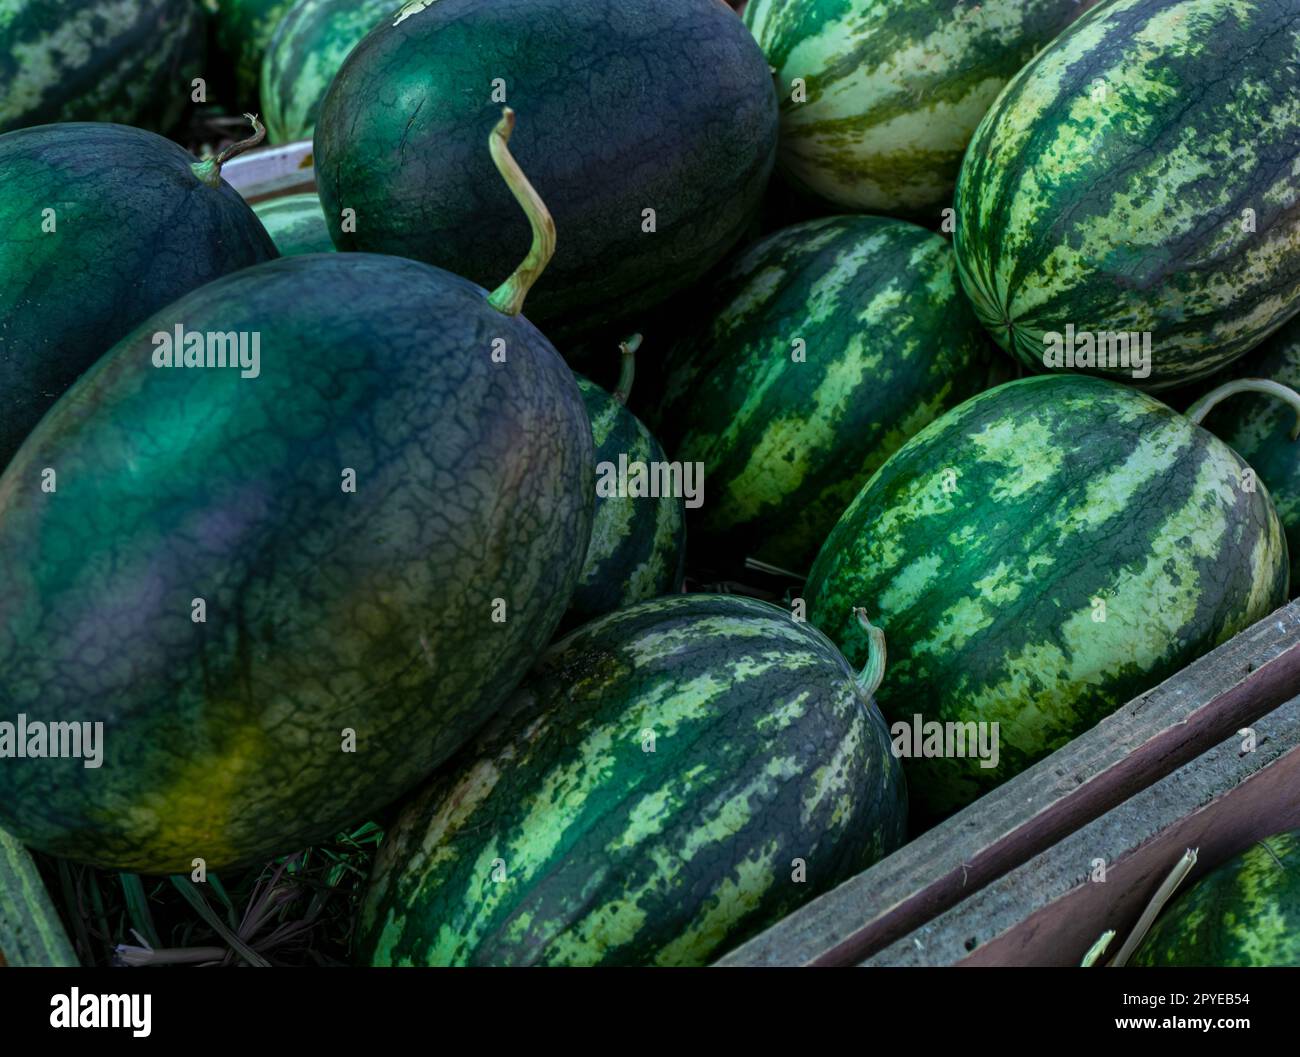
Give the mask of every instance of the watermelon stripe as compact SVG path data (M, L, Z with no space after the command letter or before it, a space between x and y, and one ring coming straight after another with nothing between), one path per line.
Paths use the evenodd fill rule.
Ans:
M675 458L703 462L709 495L690 526L694 548L737 561L748 556L800 573L806 570L832 526L871 474L908 438L939 415L980 390L987 381L988 351L985 338L959 289L951 247L944 239L907 222L871 217L837 217L808 222L777 232L747 250L715 283L713 304L700 314L708 323L682 337L670 351L666 393L659 409L660 428ZM805 343L805 361L792 358L796 337Z
M758 927L872 861L901 841L902 791L880 715L860 698L851 671L825 637L772 606L735 597L689 595L653 600L595 621L552 648L497 721L407 809L380 855L360 919L361 950L379 964L700 964ZM807 883L791 882L796 857L807 861ZM654 752L642 751L647 730L654 732Z
M795 182L843 208L908 213L934 210L948 203L968 139L1004 84L1032 55L1089 5L1078 0L984 0L979 5L952 0L893 0L751 0L743 16L777 73L781 112L780 166ZM807 83L807 101L795 102L791 90L796 77Z
M1300 966L1300 829L1264 839L1201 879L1166 910L1128 962L1137 967L1170 966Z
M998 768L982 769L976 760L910 760L916 797L937 813L960 804L1057 748L1134 696L1272 610L1284 600L1288 558L1280 524L1265 491L1247 492L1240 487L1241 459L1212 435L1153 399L1103 380L1064 375L1013 382L972 399L920 433L874 476L836 526L812 570L807 590L810 620L829 634L856 664L865 658L865 638L848 612L857 603L877 613L890 642L890 673L877 698L889 718L907 720L920 710L930 719L999 722L1002 745ZM1105 600L1106 620L1094 620L1095 598Z
M46 0L11 0L0 7L0 132L58 121L114 121L165 132L174 125L190 98L192 78L200 74L204 48L203 16L194 0L98 0L92 3L50 2Z
M570 626L642 600L680 589L686 552L682 497L601 496L598 492L591 538L583 571L565 620ZM639 420L610 394L579 374L577 383L592 425L598 479L602 462L618 464L621 455L631 462L662 462L667 459L660 445Z
M1294 93L1294 70L1300 54L1300 4L1275 0L1117 0L1090 11L1013 79L977 131L959 180L955 240L962 280L982 320L1002 345L1031 367L1043 369L1043 335L1072 323L1077 330L1151 332L1156 364L1144 387L1157 389L1202 377L1250 349L1300 307L1300 192L1292 172L1300 157L1300 102ZM1256 231L1244 230L1243 210L1254 209ZM1132 381L1126 372L1096 370Z
M351 50L390 12L401 6L401 0L298 0L279 21L262 62L260 95L270 142L281 143L311 138L324 94Z
M317 252L330 252L334 249L318 196L314 193L304 193L265 200L251 207L271 237L281 257Z

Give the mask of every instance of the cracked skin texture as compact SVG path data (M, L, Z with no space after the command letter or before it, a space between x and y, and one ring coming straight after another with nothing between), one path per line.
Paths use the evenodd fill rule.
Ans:
M394 23L385 21L354 49L330 87L316 127L315 151L319 188L336 246L419 258L491 287L507 276L529 247L529 226L495 172L483 145L501 114L502 101L492 99L493 78L505 80L506 102L519 116L509 147L557 223L558 251L529 298L529 316L557 340L648 308L697 280L740 238L757 209L775 158L778 108L770 72L756 44L736 15L716 0L667 0L634 6L615 0L440 0ZM340 210L356 209L356 233L340 231ZM642 210L656 209L657 232L642 232Z
M714 283L711 303L668 351L666 394L658 409L661 435L675 459L703 462L711 500L687 514L693 549L726 567L750 556L800 574L808 569L833 526L868 478L904 441L947 410L987 386L990 345L959 288L952 249L945 239L907 222L876 217L834 217L788 227L747 248ZM805 361L791 358L795 338L805 341Z
M523 318L498 314L475 285L420 263L378 256L329 253L275 260L207 285L152 317L100 361L49 413L0 481L0 715L105 723L103 768L84 769L80 760L10 759L0 769L0 824L34 847L97 865L154 873L188 870L194 856L214 867L288 853L386 804L428 774L498 708L551 637L578 578L592 517L592 436L572 374L544 337ZM231 369L155 369L150 334L179 322L188 329L261 332L261 377L243 380ZM45 466L58 469L58 493L39 489ZM191 622L191 599L206 599L206 623ZM357 752L340 752L344 727L356 730ZM492 340L506 339L508 361L492 363ZM341 490L343 468L356 470L356 493ZM506 600L506 622L492 621L495 597Z
M199 286L235 271L277 257L273 243L243 199L226 183L216 190L203 185L189 168L197 160L180 146L150 132L115 124L69 123L20 130L0 136L0 228L5 234L0 246L0 470L5 465L43 414L98 357L147 316ZM42 231L45 208L54 209L55 231Z
M1017 74L979 125L963 163L956 190L954 243L963 285L982 321L1000 344L1033 370L1044 371L1044 333L1075 331L1150 333L1152 345L1151 375L1137 380L1122 368L1094 367L1088 370L1155 391L1204 378L1249 351L1300 309L1300 111L1295 78L1300 62L1300 3L1295 0L1112 0L1083 15Z
M177 122L189 99L192 79L203 72L205 36L202 13L192 0L0 0L0 133L19 128L61 121L116 121L165 133Z
M880 713L861 693L844 658L821 633L768 603L731 596L688 594L650 600L591 622L553 646L485 731L410 802L382 845L359 917L357 956L378 965L700 965L897 848L903 842L907 792ZM804 860L806 879L794 880L795 859Z
M1245 462L1223 442L1157 400L1127 386L1081 375L1047 375L1005 384L970 399L913 437L876 472L841 518L816 559L805 590L809 620L829 635L853 664L865 659L865 640L851 618L851 606L865 606L888 637L890 666L876 699L889 720L1000 723L1000 760L994 769L971 757L907 759L909 786L919 816L933 819L953 811L1045 756L1285 602L1289 562L1281 523L1265 488L1242 489ZM1105 621L1093 620L1095 598L1105 602Z
M1138 967L1171 966L1300 967L1300 829L1266 838L1210 873L1185 892L1166 910L1134 953L1128 964Z

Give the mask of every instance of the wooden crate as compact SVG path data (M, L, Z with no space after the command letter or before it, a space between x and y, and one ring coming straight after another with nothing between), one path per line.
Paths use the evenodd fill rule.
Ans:
M1046 883L1030 871L1049 858L1060 875L1054 893L1085 877L1091 860L1099 855L1114 863L1110 883L1086 896L1127 912L1151 896L1148 870L1163 877L1184 849L1167 862L1156 853L1117 872L1128 846L1100 841L1099 832L1130 812L1112 810L1156 784L1147 798L1167 796L1184 763L1196 767L1223 756L1222 744L1239 729L1257 721L1300 692L1300 602L1292 602L1133 701L1061 749L854 878L797 911L720 960L719 965L936 964L1001 958L1010 965L1047 957L1029 929L984 954L983 947L1004 931L1019 927L1043 893L1021 891ZM1239 766L1260 765L1282 746L1296 747L1296 729L1281 727L1269 716L1272 735ZM1080 912L1078 928L1089 944L1104 929ZM1077 962L1074 947L1044 940L1062 963ZM1243 828L1241 837L1222 832L1219 843L1245 845L1256 838ZM1291 763L1292 796L1300 796L1299 755ZM1055 926L1066 930L1072 912L1067 909ZM1219 852L1206 844L1206 863ZM1286 772L1274 774L1270 781L1285 781Z
M1248 724L1255 743L1247 752L1246 736L1235 734L975 894L866 959L867 965L1074 965L1107 928L1118 932L1107 953L1114 954L1159 886L1188 848L1198 849L1198 861L1183 888L1263 837L1300 827L1300 696Z

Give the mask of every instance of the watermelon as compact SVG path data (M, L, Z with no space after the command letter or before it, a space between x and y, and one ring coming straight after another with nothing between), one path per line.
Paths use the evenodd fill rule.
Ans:
M164 133L174 126L191 98L192 79L202 74L205 40L202 13L193 0L0 0L0 132L53 122L80 121L120 122Z
M1265 487L1256 486L1243 459L1206 430L1139 390L1084 375L1045 375L1011 382L974 397L918 433L877 471L836 525L814 563L805 591L808 619L831 637L855 664L866 656L867 642L847 614L855 604L871 607L889 638L892 664L878 703L892 723L970 724L962 729L998 741L998 752L935 755L913 751L905 764L918 817L936 818L961 806L1065 744L1105 716L1285 602L1289 559L1281 526Z
M710 496L690 522L693 552L723 564L749 557L801 574L805 573L834 524L872 473L909 437L939 415L985 387L989 369L989 344L958 285L951 245L944 239L906 221L857 216L819 219L779 231L748 248L713 285L713 298L670 351L659 429L675 459L703 464Z
M262 61L260 94L270 140L275 144L311 138L319 109L329 84L354 46L387 15L401 6L401 0L297 0L278 23Z
M1300 829L1263 839L1205 876L1170 905L1129 959L1130 966L1244 967L1271 966L1300 967Z
M422 259L488 286L500 281L526 247L528 232L476 147L495 119L501 97L528 120L517 137L516 155L550 208L560 235L556 257L530 299L530 316L558 341L638 313L697 281L739 239L756 213L774 161L778 110L771 76L761 53L738 17L717 0L668 0L632 6L616 0L413 0L354 48L325 96L314 142L319 190L336 247ZM346 224L342 210L354 210L355 225Z
M641 493L637 480L657 481L656 471L668 461L658 441L626 407L634 372L634 357L639 335L623 345L624 368L618 389L613 395L579 374L576 379L591 425L595 449L596 501L592 533L579 583L571 602L565 624L574 625L647 598L680 590L684 571L685 539L682 495Z
M217 73L225 76L234 94L233 101L240 106L256 106L264 56L281 19L288 13L296 0L201 0L210 14L211 28L211 51L223 66Z
M701 964L901 845L907 792L871 693L883 670L883 642L877 631L871 661L857 676L826 638L782 609L741 597L691 594L651 600L592 621L552 647L493 723L407 805L379 852L359 917L356 951L375 965L488 965Z
M1295 107L1295 32L1300 29L1300 3L1271 0L1115 0L1090 10L1017 74L985 117L970 144L955 196L955 242L961 279L981 319L1001 345L1034 370L1076 370L1114 377L1155 391L1204 377L1244 354L1300 308L1300 187L1293 174L1300 165L1300 111Z
M199 161L181 147L148 131L112 124L68 123L20 130L0 135L0 229L7 233L0 252L0 470L47 409L97 357L149 315L193 289L225 274L276 257L275 246L243 199L221 179L217 160Z
M905 3L876 0L750 0L743 16L776 72L782 109L778 169L796 186L839 208L934 218L949 202L965 148L979 121L1006 82L1041 48L1090 5L1089 0L909 0Z
M330 252L334 249L318 196L314 193L301 193L262 201L252 207L282 256L293 256L307 253Z
M271 260L202 287L151 317L114 348L46 415L0 479L0 702L28 723L103 723L98 767L77 756L6 758L0 770L0 824L32 847L94 864L144 872L188 872L196 856L214 868L290 852L382 807L437 767L501 705L556 630L581 571L594 506L591 429L572 372L541 333L474 284L422 263L374 255L330 253ZM181 328L206 340L179 370L159 341ZM241 339L238 368L220 365L216 338ZM47 468L57 468L57 490L49 490Z
M1207 427L1239 453L1266 484L1286 532L1289 552L1300 558L1300 444L1294 439L1294 420L1277 401L1255 394L1224 402L1206 418ZM1258 348L1233 365L1231 373L1238 377L1268 379L1293 388L1300 387L1300 319L1292 319ZM1289 593L1293 597L1300 593L1300 563L1292 563Z
M28 850L4 830L0 828L0 967L13 966L73 967L78 965L78 960Z

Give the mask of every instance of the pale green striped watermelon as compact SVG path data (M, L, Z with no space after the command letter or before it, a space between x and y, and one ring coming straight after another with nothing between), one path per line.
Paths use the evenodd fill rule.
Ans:
M1116 0L1093 9L1064 32L1011 82L981 124L968 150L956 192L955 245L963 283L981 319L999 342L1032 369L1079 369L1157 390L1204 377L1245 353L1300 309L1300 80L1300 3L1295 0ZM1095 348L1101 335L1135 335L1152 346L1148 374L1115 356L1098 363ZM1084 359L1062 366L1045 340L1065 333L1072 326ZM1091 358L1083 334L1093 335Z
M781 109L780 168L796 185L843 209L931 216L949 204L963 153L978 123L1008 79L1090 4L1084 0L750 0L743 15L776 72Z
M884 646L877 630L871 660L857 675L824 636L783 609L736 596L689 594L651 600L593 621L553 646L493 723L407 806L381 849L358 923L357 950L362 960L381 965L486 965L701 964L888 853L903 841L907 790L871 693L882 672Z
M1244 460L1210 432L1139 390L1084 375L1047 375L1008 383L965 402L910 440L873 476L835 527L813 566L805 591L809 617L857 664L866 657L867 643L852 618L853 606L866 606L889 638L891 670L877 697L890 722L999 723L999 757L991 768L972 755L907 759L912 800L931 818L958 808L1063 745L1132 699L1285 602L1289 560L1281 523L1264 487L1248 487Z

